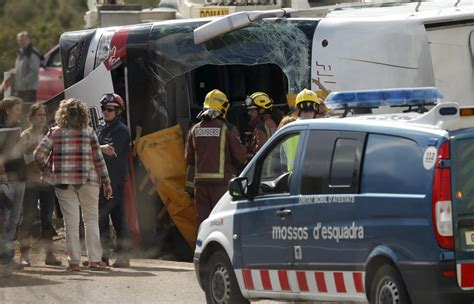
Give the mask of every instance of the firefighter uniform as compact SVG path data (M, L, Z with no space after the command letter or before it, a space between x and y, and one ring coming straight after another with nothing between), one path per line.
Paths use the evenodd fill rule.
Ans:
M307 89L303 89L296 97L295 106L297 110L297 114L300 119L315 118L321 118L329 116L329 110L324 103L319 99L317 94L313 91Z
M188 191L193 186L197 212L198 224L206 219L219 199L227 190L229 180L237 175L243 167L246 157L246 150L244 145L240 141L239 134L237 128L225 120L225 116L229 107L229 103L225 94L216 89L207 94L204 104L204 110L198 115L201 121L191 128L187 135L185 153L187 164L187 187Z
M248 154L247 157L248 161L251 159L273 134L277 128L277 124L273 119L271 114L273 105L273 100L265 93L261 92L257 92L246 98L246 106L250 117L249 126L250 130L252 130L252 134L247 145ZM257 110L253 114L251 113L253 109Z
M264 114L249 122L250 129L253 129L251 138L248 144L248 156L249 160L251 159L273 134L277 128L277 126L275 122L272 118L270 114Z

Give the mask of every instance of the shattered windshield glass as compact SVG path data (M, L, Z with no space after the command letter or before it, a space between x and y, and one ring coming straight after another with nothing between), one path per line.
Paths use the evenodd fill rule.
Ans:
M189 118L194 119L201 106L203 97L200 93L202 80L195 82L197 75L212 66L221 67L234 67L243 74L245 66L254 67L260 71L264 70L263 66L275 66L281 70L274 74L261 74L264 79L254 79L254 85L272 82L279 86L283 96L276 96L277 103L287 105L286 94L296 94L304 88L310 87L310 73L312 40L317 23L315 20L284 20L264 20L233 32L228 33L201 45L194 45L193 30L205 23L201 21L193 21L159 24L154 24L150 31L147 51L140 59L130 56L130 65L141 72L135 76L146 81L146 85L138 84L147 92L137 92L146 100L150 100L145 112L152 112L151 118L145 118L150 123L143 123L149 131L168 127L179 121L186 127ZM245 91L245 83L239 83L234 79L229 94L251 94ZM224 81L223 78L215 79L208 75L206 81L210 83ZM229 96L238 105L239 98ZM249 91L253 87L247 83ZM258 77L256 72L252 77ZM282 74L286 80L281 80Z
M311 41L315 26L315 21L302 21L264 21L224 35L205 44L195 46L193 38L193 30L201 24L196 23L184 25L180 24L158 25L153 28L150 38L150 46L156 58L150 64L155 68L151 70L156 74L153 78L164 84L173 78L207 64L224 65L240 64L247 65L253 65L271 63L278 65L287 76L289 93L299 92L303 88L309 86ZM310 27L313 31L308 31Z

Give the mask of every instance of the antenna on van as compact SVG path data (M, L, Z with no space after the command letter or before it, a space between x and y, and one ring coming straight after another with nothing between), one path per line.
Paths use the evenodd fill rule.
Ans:
M297 12L297 9L285 8L284 9L280 9L264 11L237 12L212 21L199 27L194 30L194 42L196 45L201 44L224 34L248 26L253 22L265 18L281 18Z

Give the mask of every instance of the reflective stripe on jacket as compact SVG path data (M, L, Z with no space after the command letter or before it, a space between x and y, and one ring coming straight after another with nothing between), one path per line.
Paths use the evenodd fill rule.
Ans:
M188 174L194 173L194 184L203 183L222 183L226 184L230 179L238 174L245 163L246 155L246 151L245 146L241 143L237 129L229 123L225 122L221 117L213 119L205 118L194 126L188 134L186 142L186 157L188 168ZM189 178L186 185L191 186ZM194 170L190 169L189 166L193 166Z

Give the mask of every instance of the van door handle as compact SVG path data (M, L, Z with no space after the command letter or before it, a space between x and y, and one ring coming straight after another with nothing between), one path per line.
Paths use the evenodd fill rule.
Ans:
M276 215L281 216L279 217L284 217L291 214L292 211L289 209L281 209L277 211L276 210Z

